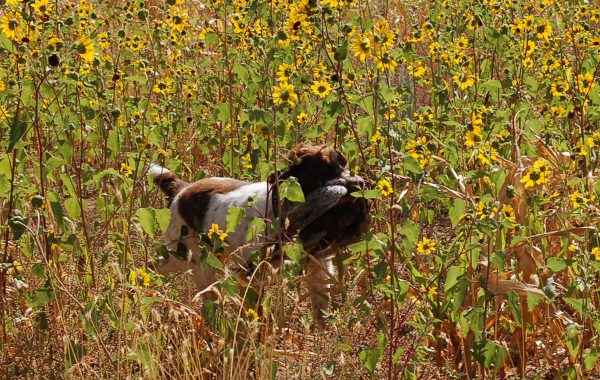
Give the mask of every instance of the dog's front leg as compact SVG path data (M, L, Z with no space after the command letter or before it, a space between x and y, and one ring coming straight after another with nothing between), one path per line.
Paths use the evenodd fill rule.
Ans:
M170 253L168 258L165 263L155 267L156 272L160 274L164 274L176 272L191 272L191 276L198 290L201 292L218 281L216 270L210 267L201 268L200 265L202 255L202 251L200 247L200 240L197 238L189 238L185 239L185 243L181 242L171 242L167 244L167 249ZM179 258L174 252L176 249L181 255L181 251L185 248L186 254L190 255L188 260ZM216 298L214 292L206 292L203 296L203 298L214 300Z
M330 258L318 259L309 254L308 257L308 267L304 282L309 291L309 296L311 301L313 317L317 325L324 325L324 310L328 309L330 295L331 277L334 272L334 268Z

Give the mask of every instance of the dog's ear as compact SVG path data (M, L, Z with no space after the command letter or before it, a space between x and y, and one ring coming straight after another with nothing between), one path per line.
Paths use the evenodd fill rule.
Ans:
M303 143L299 143L288 151L287 160L290 161L286 163L289 167L283 170L279 170L275 173L270 174L267 178L267 183L273 184L279 180L285 180L291 176L295 176L297 170L296 165L301 161L302 157L307 154Z
M347 163L347 159L343 154L339 152L334 149L328 148L329 154L329 158L331 162L336 164L340 167L342 168L346 167Z
M299 163L302 159L308 155L313 154L314 154L314 149L310 149L315 147L307 147L302 143L300 143L295 146L291 148L288 154L288 160L292 163L290 164L295 164Z

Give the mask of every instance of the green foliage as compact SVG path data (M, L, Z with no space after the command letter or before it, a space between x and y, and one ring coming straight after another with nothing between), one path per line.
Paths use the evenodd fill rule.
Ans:
M108 378L164 378L176 373L195 379L201 369L211 376L273 378L295 374L301 377L375 378L482 377L531 376L531 368L540 365L558 378L592 377L598 372L600 240L598 228L600 187L600 86L598 82L600 13L591 3L559 1L405 2L307 1L167 2L35 1L2 1L0 19L0 277L5 305L1 372L26 377L70 376ZM235 254L226 255L227 239L257 205L251 198L246 207L229 207L225 224L201 235L202 267L217 270L216 286L192 301L183 276L161 276L148 263L168 254L163 243L171 215L145 172L149 162L158 162L189 181L211 176L226 176L251 181L263 180L286 165L286 150L299 143L334 146L346 155L350 169L370 185L350 195L371 201L372 229L335 258L339 273L328 279L335 295L322 332L309 331L310 311L299 291L304 252L302 245L279 231L284 222L255 217L250 223L243 254L252 251L252 265L237 267ZM304 203L306 194L293 176L280 185L280 199ZM13 355L14 351L49 361L30 369ZM264 251L283 259L273 272ZM182 242L171 242L185 259L188 251Z
M287 199L291 201L291 202L295 202L304 203L305 199L303 194L302 189L298 181L295 177L290 177L281 183L279 187L279 195L281 199Z

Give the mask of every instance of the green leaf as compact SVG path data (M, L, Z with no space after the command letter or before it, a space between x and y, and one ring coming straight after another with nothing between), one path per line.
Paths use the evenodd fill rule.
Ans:
M447 292L453 287L457 284L458 280L461 276L464 276L465 272L464 268L457 266L452 266L447 270L446 280L444 283L444 291Z
M166 208L161 208L163 209L156 209L155 212L156 221L157 221L162 232L164 233L167 231L171 216L171 214L170 209Z
M339 62L345 60L347 56L348 48L348 40L345 40L344 43L337 48L334 54L334 59Z
M484 323L483 316L483 308L470 308L463 312L462 312L459 318L460 323L463 333L473 332L475 339L479 340L482 336L482 332Z
M395 285L396 291L396 295L398 300L402 301L408 292L410 288L410 284L408 281L404 280L398 280L396 284Z
M356 122L358 130L360 134L361 135L372 136L374 132L374 125L373 120L371 116L365 116L358 118L357 122Z
M403 354L406 352L406 348L405 347L401 347L397 349L392 358L392 362L395 364L398 364L399 360L401 359Z
M554 273L559 272L565 269L569 266L574 263L574 260L570 259L565 259L553 257L552 257L548 259L547 265L549 269L551 269Z
M528 312L532 312L537 305L545 298L541 296L542 295L531 293L527 293L527 298Z
M490 261L492 265L492 267L498 270L503 271L505 270L506 260L506 256L504 251L497 251L492 254Z
M250 221L247 232L246 237L246 241L250 241L255 239L258 235L259 234L265 231L266 225L264 219L259 217L255 217Z
M241 207L230 207L227 209L226 220L226 232L234 232L239 225L243 219L245 214L245 209Z
M572 306L577 312L581 317L582 315L583 317L585 308L584 307L584 301L585 300L568 297L564 297L563 300L566 303Z
M100 180L109 175L115 176L119 176L119 172L113 168L109 168L104 170L103 170L94 174L91 179L85 182L87 184L96 183Z
M508 301L508 305L514 320L518 326L522 326L521 309L521 299L519 295L515 292L511 290L507 294Z
M449 212L449 217L451 221L452 228L455 228L458 224L463 216L465 215L466 207L466 203L464 200L460 199L454 199L453 205L450 207Z
M219 35L216 33L211 31L206 33L205 40L206 45L209 46L219 40Z
M0 46L6 50L12 53L16 53L18 51L17 50L14 46L11 40L8 39L4 34L0 34Z
M526 84L529 86L529 90L533 93L535 93L538 89L539 85L537 81L533 77L529 76L526 76L524 82Z
M19 120L15 120L12 124L10 128L9 143L7 150L12 151L15 146L23 137L27 129L27 122Z
M282 182L279 188L279 194L281 199L287 199L293 202L305 203L304 195L301 187L298 181L295 177L290 177L283 182Z
M26 106L28 106L34 100L34 96L33 95L35 91L35 87L33 83L30 79L25 78L22 82L22 90L20 96L22 103Z
M480 84L480 89L483 91L497 92L502 90L502 85L500 81L498 80L488 80Z
M373 116L374 114L374 100L373 95L368 95L361 98L357 101L353 101L352 103L357 104L367 113L367 115ZM357 98L360 97L357 95L353 95Z
M600 347L592 347L594 348L589 348L585 349L583 353L583 357L585 368L586 371L590 371L594 368L600 357Z
M422 201L427 203L432 201L436 199L441 199L445 198L443 193L431 186L425 186L421 192L421 199Z
M335 346L336 349L340 351L348 351L352 350L352 346L348 344L342 343L337 343Z
M412 251L414 248L418 240L419 230L418 226L409 219L398 231L405 238L402 243L404 247L405 247L407 251Z
M43 280L47 280L46 269L46 265L41 263L37 263L32 265L31 270L32 274Z
M361 351L359 355L361 363L362 363L370 374L373 374L374 372L381 353L379 349L366 349Z
M77 198L77 193L73 184L73 178L68 175L65 173L61 173L61 179L69 194L71 198Z
M572 359L576 359L579 355L579 349L582 342L581 330L576 324L570 324L565 330L565 342L568 349L570 355Z
M230 119L230 116L229 107L227 103L219 103L215 108L215 109L214 113L218 120L222 122L223 123L228 123Z
M136 213L139 222L144 232L148 234L149 236L154 237L154 224L156 219L155 216L154 209L146 208L140 208Z
M573 365L569 365L564 368L554 376L554 379L569 380L574 380L578 378L577 372L578 374L578 372Z
M293 262L298 263L300 260L303 251L303 247L301 243L297 242L293 242L286 244L283 248L283 250L286 256L290 258Z
M165 299L162 297L142 297L140 300L140 304L146 306L148 306L155 303L164 301Z
M452 286L448 288L446 295L444 299L444 308L451 306L451 310L455 313L461 309L464 298L466 296L470 283L468 278L463 274L457 277L454 282ZM457 273L453 273L454 276Z
M92 108L87 106L83 106L82 108L82 112L86 119L87 120L93 120L96 116L96 112Z
M69 198L65 200L64 205L68 215L73 221L75 221L79 219L81 215L81 207L80 207L78 199L74 198Z
M352 196L356 198L375 199L381 199L382 195L380 190L378 189L374 189L372 190L363 190L352 192L351 195Z
M223 268L223 264L212 252L208 252L206 258L206 263L211 267L217 269L221 269Z
M491 341L479 341L474 343L473 348L473 353L475 358L479 363L483 365L485 369L489 369L492 362L495 356L496 350L496 345Z
M125 81L127 81L142 84L146 84L148 81L148 79L142 76L127 76L122 79Z
M26 294L26 302L28 306L34 308L38 308L47 304L55 300L55 296L54 292L52 288L48 286L49 287L44 287L31 291Z
M136 348L135 353L135 357L139 363L141 363L145 369L145 373L147 371L152 372L151 369L153 368L153 364L152 355L146 346L147 345L141 345Z
M404 160L404 169L415 174L421 174L423 171L418 161L418 160L411 156L407 155Z
M26 230L27 220L23 217L19 215L15 215L9 219L8 223L10 227L13 232L13 240L18 240L24 234Z

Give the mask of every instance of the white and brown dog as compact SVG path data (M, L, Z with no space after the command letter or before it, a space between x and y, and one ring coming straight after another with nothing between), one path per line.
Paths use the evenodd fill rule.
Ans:
M165 238L167 249L172 252L183 252L187 260L178 258L172 253L166 263L155 268L160 273L191 271L193 279L199 289L203 290L217 282L217 272L207 266L200 268L202 252L199 234L208 232L213 223L225 228L227 211L231 207L245 207L243 219L234 231L227 236L223 254L229 256L228 261L244 267L250 262L251 252L259 250L260 241L247 242L246 237L250 223L256 216L269 221L284 220L284 233L287 239L297 235L307 253L313 257L309 259L305 282L310 292L314 318L322 322L322 311L327 308L329 298L330 278L333 272L331 257L336 253L335 249L360 240L370 226L369 203L362 198L352 197L350 193L361 188L364 182L360 176L352 177L346 167L347 161L343 155L330 147L297 145L288 155L292 165L277 175L272 175L266 182L250 183L230 178L215 177L203 179L190 184L163 167L152 164L147 172L153 176L154 182L169 198L171 218ZM296 177L305 195L305 203L295 203L279 200L278 184L290 177ZM248 200L252 200L251 208Z

